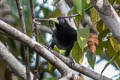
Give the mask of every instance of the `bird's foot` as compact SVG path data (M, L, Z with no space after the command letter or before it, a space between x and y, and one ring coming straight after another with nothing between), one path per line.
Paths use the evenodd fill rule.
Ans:
M69 65L70 63L71 68L75 63L75 62L72 56L68 56L68 57L70 60Z

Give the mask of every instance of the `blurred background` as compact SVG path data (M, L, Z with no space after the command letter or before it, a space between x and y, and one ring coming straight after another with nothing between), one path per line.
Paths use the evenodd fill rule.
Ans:
M18 14L18 10L17 9L15 0L0 0L0 19L13 26L21 31L22 31ZM60 10L55 6L58 0L34 0L35 8L35 16L38 18L50 18L55 17L62 16L62 14ZM14 39L9 36L4 36L7 35L1 32L0 33L0 39L7 47L19 61L23 64L25 64L24 54L24 50L23 43L21 43L18 41ZM59 80L57 79L61 76L59 72L52 67L53 68L48 67L49 63L43 58L39 56L39 77L40 79L38 80ZM30 5L29 0L21 0L24 13L24 16L26 25L27 35L31 37L31 38L35 40L35 37L33 33L32 24L32 18L30 9ZM37 25L39 30L39 37L40 43L45 45L49 45L52 39L52 35L51 37L52 32L47 21L43 21L42 20L41 25ZM119 59L118 57L117 62L113 63L115 62L110 63L110 64L105 70L102 74L114 80L120 80L120 57ZM21 79L13 74L9 69L7 65L0 59L0 80L21 80ZM94 65L94 71L101 73L101 72L105 66L109 61L111 59L109 56L106 56L102 57L102 55L97 54L96 61ZM33 71L35 66L36 58L36 53L31 49L29 50L30 54L30 63L31 71ZM87 53L85 52L82 64L83 65L91 69L92 69L87 59ZM103 54L107 54L106 53L102 48ZM72 10L69 7L68 5L68 10ZM93 80L91 79L85 79L88 80ZM102 20L101 23L102 24L103 24ZM100 42L103 44L105 43ZM102 32L103 31L99 32L102 33ZM100 23L99 25L101 26ZM101 46L103 45L99 45ZM98 47L100 48L102 47Z

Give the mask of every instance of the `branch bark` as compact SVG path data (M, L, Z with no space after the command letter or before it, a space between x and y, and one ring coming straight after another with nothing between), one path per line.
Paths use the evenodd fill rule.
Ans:
M40 55L46 59L52 64L60 71L63 76L69 74L74 73L72 74L77 74L77 72L80 72L94 79L98 80L102 80L101 77L101 75L84 67L81 65L76 63L71 66L70 62L71 62L70 60L63 56L59 54L56 54L56 56L54 55L48 50L40 44L37 42L33 40L24 34L17 30L11 26L0 20L0 29L8 34L24 43L28 46L36 51ZM102 76L103 80L110 80L109 78ZM63 61L66 63L61 62ZM69 68L70 66L71 68L71 69Z
M82 65L75 62L75 63L71 65L71 60L70 59L65 57L66 56L63 56L56 52L52 50L50 50L51 52L59 58L72 69L87 76L93 79L98 80L112 80L108 78L97 73L92 70L91 70L86 67L82 66Z
M38 75L37 75L39 63L39 56L40 55L36 54L36 62L34 72L34 80L36 80ZM36 34L34 35L37 42L39 42L39 40L38 35L39 37L38 33L37 24L36 23L32 22L32 26L34 30L33 32ZM35 17L35 15L34 4L33 0L29 0L30 2L31 12L32 16L32 21L34 21L33 20Z
M116 37L116 38L120 44L120 18L114 9L111 5L108 0L91 0L91 1L93 5L96 9L102 19L112 33L113 33L114 37Z
M94 33L98 34L98 33L94 28L94 26L90 17L87 13L87 10L85 14L84 13L84 17L80 22L80 26L78 27L82 28L86 26L87 24L89 26L92 31L92 33ZM72 0L67 1L69 0L65 0L65 1L69 6L71 9L74 5L74 4ZM63 12L63 10L60 11ZM64 10L64 12L65 12L65 11ZM66 12L66 14L67 14L67 13Z
M89 77L93 78L94 79L101 80L103 77L103 80L108 80L110 79L104 76L101 76L101 75L97 73L92 71L85 67L79 64L75 63L75 64L71 66L70 60L54 52L51 53L53 53L58 57L65 63L74 70L75 70L83 74L88 76ZM72 7L74 5L72 1L71 0L69 1L65 0L64 2L64 0L60 0L57 6L61 11L63 16L67 16L68 11L68 7L67 9L65 1L67 2L70 7ZM87 14L85 14L84 19L87 24L95 31L93 28L93 25L90 18ZM91 74L92 73L94 74Z
M18 76L22 78L24 80L26 79L26 70L24 66L12 55L13 54L8 51L8 50L0 40L0 58L4 61L6 65L9 65L7 66L11 69L9 70L13 70L11 71L13 72ZM33 74L31 73L30 72L31 78L33 80Z
M74 78L76 74L77 76L78 74L79 73L71 69L57 57L54 55L48 50L40 44L37 42L33 40L29 37L16 29L11 26L0 20L0 29L8 34L24 43L31 48L36 51L36 52L47 60L57 68L62 75L63 76L73 73L71 74L73 74L75 75L71 77Z
M60 0L57 5L58 8L60 9L63 16L67 16L68 11L69 11L66 4L64 0ZM75 29L77 29L73 18L69 18L67 19L66 19L71 26L72 27ZM64 9L64 10L63 11L63 9Z
M37 25L37 29L42 32L53 33L53 32L50 27L48 27L44 25Z
M27 34L26 29L25 23L23 10L22 7L20 0L16 0L16 4L17 6L20 19L22 30L24 34ZM26 80L31 80L30 72L30 68L29 57L29 48L26 46L24 46L24 51L25 49L24 53L25 57L26 69L26 77L27 75Z

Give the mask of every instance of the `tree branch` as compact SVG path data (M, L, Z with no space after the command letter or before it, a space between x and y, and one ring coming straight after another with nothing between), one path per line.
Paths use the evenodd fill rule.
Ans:
M91 0L91 1L93 5L96 9L102 19L109 29L111 31L118 41L120 44L120 18L114 9L110 4L108 0Z
M79 72L80 73L81 73L93 79L98 80L112 80L110 79L95 72L91 70L86 67L82 66L82 65L75 62L75 63L71 65L71 60L70 59L65 57L66 56L63 56L56 52L52 50L50 50L51 52L59 58L65 63L72 69Z
M34 80L36 80L38 75L37 75L39 63L39 56L40 55L36 54L36 59L35 70L34 70L36 74L34 76ZM34 35L37 42L39 42L38 33L37 24L33 22L32 22L32 27L33 27L35 34L36 35ZM33 20L35 17L35 13L33 0L29 0L30 2L31 11L32 17L32 21L34 21ZM37 72L36 73L36 71L37 71Z
M77 71L82 73L85 74L85 75L97 80L103 80L101 79L101 75L91 70L86 68L87 67L83 67L82 65L76 63L71 66L70 62L71 62L70 60L63 56L59 54L56 54L54 55L44 47L42 45L35 41L30 38L24 34L17 30L11 26L0 20L0 29L8 34L24 43L28 46L36 51L40 55L46 59L52 64L60 71L62 75L70 74L71 73L76 74L76 70ZM106 80L110 80L109 78L102 76L103 79ZM67 64L65 64L61 61L63 61ZM70 67L73 69L68 68ZM73 71L74 69L75 71Z
M68 11L69 11L66 4L64 0L60 0L57 5L57 6L60 10L63 16L67 16ZM74 19L72 18L68 19L66 19L71 26L72 27L75 29L77 29L75 23L74 24ZM63 9L64 9L64 10L63 11Z
M5 64L9 66L9 67L12 71L13 72L18 76L22 78L24 80L26 79L26 70L24 66L12 55L13 54L8 51L8 50L0 40L0 57L5 63ZM33 80L33 74L31 73L30 72L31 78Z
M75 75L77 75L79 74L75 71L71 69L57 57L54 55L48 50L40 44L37 42L33 40L29 37L16 29L11 26L0 20L0 29L13 37L19 40L23 43L24 43L31 48L36 51L36 52L47 60L52 64L59 70L62 75L63 76L67 75L71 73ZM73 77L74 79L74 76Z
M16 4L17 6L20 19L22 30L24 34L27 34L26 29L24 17L22 6L20 0L16 0ZM25 49L24 53L25 57L26 69L26 76L27 74L26 80L31 80L30 72L30 68L29 57L29 48L26 46L24 46L24 51Z
M52 33L53 33L53 32L50 27L44 26L46 25L37 25L37 29L43 32Z

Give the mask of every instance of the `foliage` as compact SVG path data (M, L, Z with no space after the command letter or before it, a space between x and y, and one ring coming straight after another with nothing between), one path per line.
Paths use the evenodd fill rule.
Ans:
M84 12L85 14L86 4L87 4L86 1L88 0L74 0L73 3L75 4L75 8L80 15L83 16Z
M74 6L69 10L68 15L69 16L72 14L80 14L80 15L75 17L75 21L77 29L77 41L76 41L72 50L71 53L76 62L81 64L83 60L84 54L86 51L87 55L88 62L92 68L94 68L95 62L95 56L88 48L87 41L88 43L89 33L90 35L89 27L86 27L82 29L80 29L80 21L84 18L84 14L88 11L91 13L89 14L92 20L93 25L94 23L94 27L99 33L98 37L99 41L99 44L97 48L97 55L101 57L102 57L102 54L105 53L109 56L110 60L108 62L105 66L102 72L106 69L108 65L113 63L114 61L120 68L120 43L117 42L117 41L101 19L95 9L91 7L91 5L90 0L73 0ZM25 61L24 58L24 44L19 42L11 37L7 36L7 37L2 34L0 34L0 40L7 45L7 46L12 53L18 58L20 57L21 63L23 63L23 65ZM36 11L36 17L42 18L38 15L43 12L44 16L44 18L50 18L51 20L56 22L56 18L52 18L62 16L61 12L59 9L51 10L47 7L45 7L45 3L49 2L47 1L49 0L44 0L44 3L40 4L34 2L35 4L35 8L38 7L40 8L38 9L40 10ZM22 2L23 9L24 13L25 23L26 23L27 35L33 38L34 38L34 36L32 28L32 20L30 8L29 0L21 0ZM8 14L0 14L0 17L7 17L7 19L10 15L15 21L15 23L11 24L9 25L11 25L22 31L20 25L21 25L20 22L18 14L18 9L17 11L15 0L7 0L5 4L10 7L11 12ZM44 66L48 66L49 64L49 71L48 71L52 76L54 78L49 78L49 79L44 77L45 79L43 80L57 80L56 77L57 76L53 74L55 69L54 66L48 63L48 65L44 64ZM40 31L39 37L41 45L42 44L49 44L44 40L46 40L45 33L41 32ZM0 73L4 73L7 69L3 62L0 61L1 65L0 66L0 70L3 69ZM120 2L120 0L109 0L112 5L115 4L119 4ZM63 54L64 52L63 50L59 50L59 49L55 47L54 50L58 52ZM34 51L30 49L30 59L34 58L33 57ZM44 22L46 21L40 23L43 25L49 26L48 22ZM1 80L4 77L1 77L4 74L0 74ZM55 4L57 4L59 1L60 0L56 0ZM4 8L4 7L0 7L1 8L1 12ZM33 63L31 60L30 63ZM45 73L45 70L42 72ZM35 67L30 66L33 68Z
M97 54L100 56L102 56L102 53L104 53L108 54L110 58L111 58L105 66L103 70L103 72L105 68L110 64L115 61L119 66L120 68L120 61L119 63L120 59L119 55L120 53L119 52L120 48L119 50L120 43L118 43L116 39L113 37L112 33L111 33L103 22L94 8L92 8L91 11L91 15L92 19L91 17L93 23L95 23L95 26L98 32L99 32L99 37L98 35L99 40L99 44L97 48ZM111 3L115 3L117 1L113 0L110 0Z
M81 63L82 63L85 51L86 51L87 43L89 36L89 27L85 27L84 29L78 29L77 32L77 41L74 45L73 49L72 50L72 55L76 62Z

